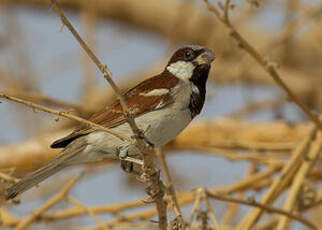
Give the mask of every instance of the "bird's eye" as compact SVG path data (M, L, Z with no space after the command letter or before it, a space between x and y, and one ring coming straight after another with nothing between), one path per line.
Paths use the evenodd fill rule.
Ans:
M193 51L191 50L186 50L184 54L184 59L187 60L192 60L193 58Z

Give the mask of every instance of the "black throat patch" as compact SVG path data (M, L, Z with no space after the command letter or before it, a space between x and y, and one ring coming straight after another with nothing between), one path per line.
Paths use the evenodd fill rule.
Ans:
M198 90L193 90L190 99L189 108L191 113L191 117L193 118L200 113L203 107L205 101L206 89L206 83L208 76L210 68L210 65L201 65L199 66L198 66L194 69L192 77L189 79L192 83Z

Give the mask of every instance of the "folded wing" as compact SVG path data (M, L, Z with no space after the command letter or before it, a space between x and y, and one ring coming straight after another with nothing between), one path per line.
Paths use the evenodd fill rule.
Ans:
M131 89L124 94L124 98L131 112L137 117L151 111L158 110L173 103L173 89L180 80L168 72L164 72L164 73L148 79ZM126 122L119 100L116 100L115 102L105 108L104 110L94 114L88 119L93 122L108 128L112 128L117 126ZM53 148L61 148L65 147L74 140L95 130L96 129L86 125L81 125L69 135L54 142L51 146Z

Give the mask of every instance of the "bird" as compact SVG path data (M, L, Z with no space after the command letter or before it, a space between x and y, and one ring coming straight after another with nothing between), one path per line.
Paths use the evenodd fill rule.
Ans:
M155 147L159 147L163 146L175 138L201 111L205 102L206 92L206 84L212 63L215 59L215 55L209 48L198 45L186 45L177 49L171 57L163 72L140 83L123 94L125 101L134 117L136 123L139 128L144 131L145 138ZM5 196L7 200L11 199L31 188L61 170L68 166L84 163L101 161L106 158L121 159L127 156L136 156L140 153L136 146L128 142L123 141L111 134L86 125L80 125L70 134L52 143L50 148L64 148L61 152L57 154L53 160L43 167L25 176L18 182L7 189ZM117 99L101 111L93 114L89 119L91 121L125 135L132 136L133 133L124 116L122 107L119 100Z

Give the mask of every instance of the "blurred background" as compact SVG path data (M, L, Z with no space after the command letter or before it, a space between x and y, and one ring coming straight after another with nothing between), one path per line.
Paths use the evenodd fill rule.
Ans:
M207 7L204 1L184 0L59 0L63 11L100 59L112 72L113 79L123 91L137 83L162 71L172 53L183 44L198 44L206 46L213 50L217 57L212 67L207 88L207 101L201 114L176 140L164 148L176 191L184 192L200 186L217 189L226 188L252 176L273 168L272 173L256 184L229 190L228 194L246 199L250 196L260 200L301 141L309 134L310 122L296 105L288 101L285 93L275 83L267 72L231 37L231 32ZM109 85L52 9L48 0L0 0L0 90L14 96L87 118L92 113L99 110L115 98ZM237 31L260 53L261 57L277 70L290 89L313 111L320 113L322 106L322 2L318 0L233 0L229 12L231 22ZM74 176L85 168L86 172L69 193L84 205L67 200L60 201L48 211L49 216L71 208L106 207L140 199L145 196L144 185L121 170L118 162L104 162L99 164L79 166L65 170L22 195L19 204L3 203L0 214L0 225L5 229L11 229L56 193ZM77 123L1 99L0 108L0 172L11 177L10 181L1 176L1 191L16 179L46 164L58 152L48 148L51 142L69 133ZM302 214L320 229L322 225L321 218L321 182L322 174L321 159L318 155L303 181L291 210ZM149 219L157 220L155 216L139 217L122 221L122 217L152 209L154 204L135 204L129 209L112 212L103 209L95 214L102 222L117 220L117 224L111 224L107 229L149 229L157 227ZM84 213L51 218L44 215L32 222L27 229L63 229L100 227L100 221L84 211ZM233 229L241 225L253 207L231 205L225 202L212 200L211 205L223 229ZM250 229L274 229L281 216L272 213L262 216ZM292 178L268 204L283 208L292 186ZM185 220L190 220L194 198L182 206ZM285 229L309 229L303 225L292 220ZM307 207L300 207L300 194L311 202ZM221 12L223 3L209 1ZM196 218L195 229L201 229ZM169 211L169 220L176 215ZM298 171L293 170L294 182ZM303 160L296 169L300 169Z

